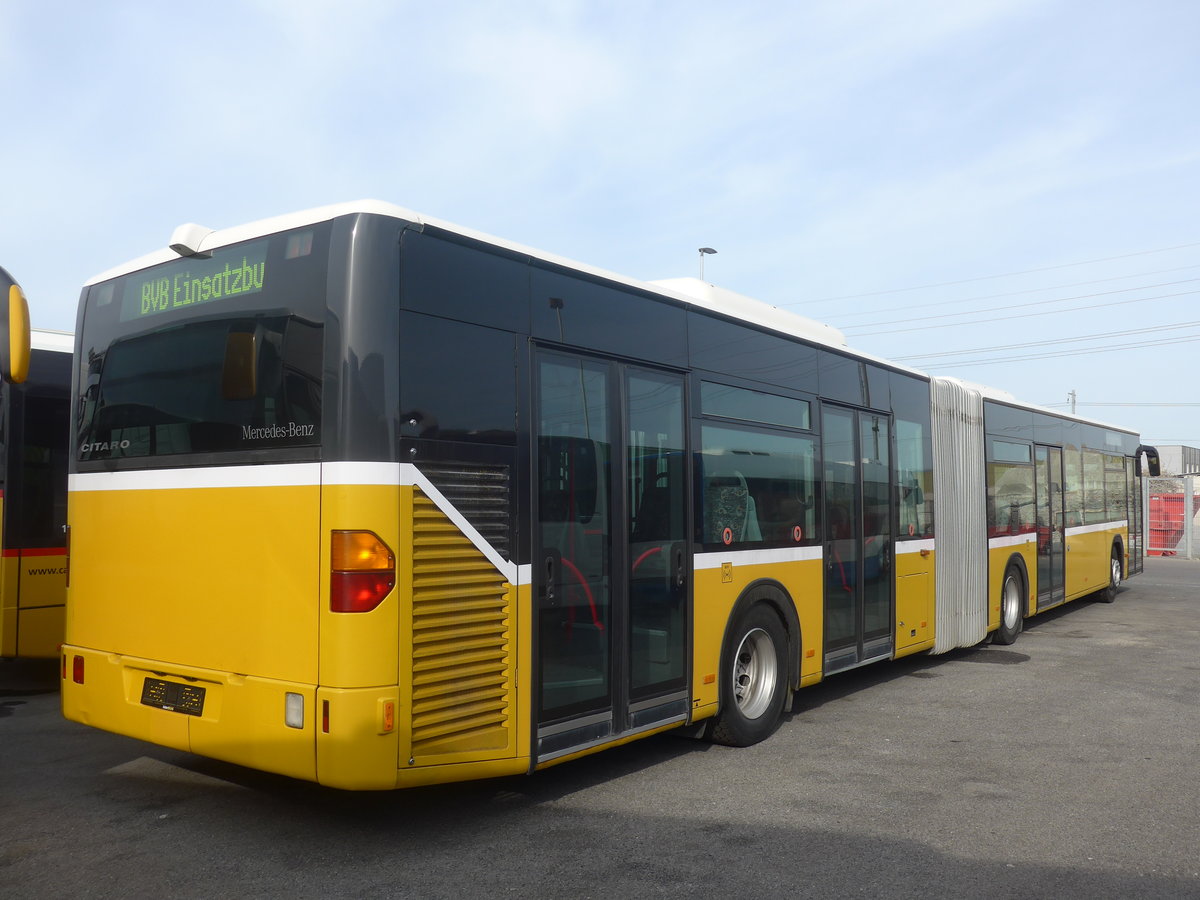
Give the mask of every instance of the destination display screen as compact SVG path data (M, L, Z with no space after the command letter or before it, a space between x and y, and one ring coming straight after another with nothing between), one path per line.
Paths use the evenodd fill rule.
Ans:
M124 322L190 308L198 304L262 293L268 277L267 260L268 242L264 240L214 254L211 258L185 258L132 277L125 284L120 319Z

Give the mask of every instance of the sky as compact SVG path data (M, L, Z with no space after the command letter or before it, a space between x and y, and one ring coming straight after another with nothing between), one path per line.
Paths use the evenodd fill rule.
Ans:
M189 221L219 228L331 203L371 197L640 280L699 275L700 246L718 250L703 262L706 281L841 328L852 347L929 372L1003 388L1023 400L1095 418L1138 430L1147 443L1200 445L1200 52L1200 5L1189 0L869 0L630 2L211 0L200 4L0 0L0 260L30 297L34 327L73 330L80 285L99 272L165 246L174 227Z

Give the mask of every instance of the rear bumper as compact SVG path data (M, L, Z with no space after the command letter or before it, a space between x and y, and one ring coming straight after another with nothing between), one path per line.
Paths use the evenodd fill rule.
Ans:
M146 741L266 771L346 789L384 789L396 787L398 746L395 727L399 694L396 686L341 690L176 665L65 645L63 651L62 710L67 719ZM147 679L168 685L143 701ZM185 691L188 701L172 705L181 691ZM77 666L82 664L82 684L76 681ZM293 714L288 722L289 694Z

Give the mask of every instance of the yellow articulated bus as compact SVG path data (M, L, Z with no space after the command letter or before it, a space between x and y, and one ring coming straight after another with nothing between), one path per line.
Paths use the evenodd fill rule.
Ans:
M68 410L73 340L70 334L28 328L28 308L17 284L0 268L0 295L8 306L0 312L0 322L6 330L0 344L7 383L0 384L0 658L58 658L63 638L66 591L66 555L65 540L68 438Z
M693 279L643 284L371 200L216 231L181 225L166 249L98 276L83 289L77 328L69 490L70 580L61 702L68 718L160 744L340 788L381 789L523 773L668 729L693 726L723 744L748 745L770 736L792 691L867 662L1015 637L1025 616L1090 591L1113 589L1140 565L1138 438L1133 433L1022 405L1001 393L927 375L850 351L838 331Z

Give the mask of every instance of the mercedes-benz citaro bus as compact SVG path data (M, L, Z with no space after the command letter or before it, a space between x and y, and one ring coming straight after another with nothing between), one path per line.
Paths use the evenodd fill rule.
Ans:
M792 691L868 662L1016 637L1025 616L1090 593L1109 598L1141 564L1140 445L1132 432L1023 405L1004 393L929 376L851 351L835 330L693 279L644 284L369 200L217 231L182 225L164 249L96 277L83 290L77 326L69 497L69 589L62 700L68 718L162 745L341 788L378 789L523 773L672 728L691 727L726 745L750 745L772 734Z

